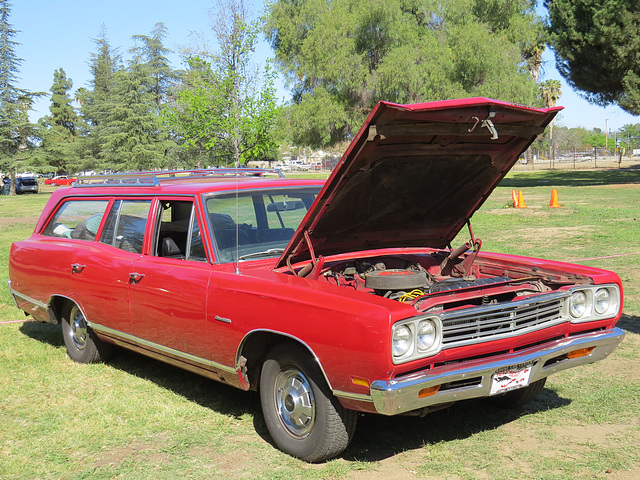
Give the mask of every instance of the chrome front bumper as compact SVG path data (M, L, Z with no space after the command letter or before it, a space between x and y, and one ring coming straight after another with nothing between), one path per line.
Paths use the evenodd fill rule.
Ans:
M440 367L398 379L386 381L379 380L372 382L370 392L376 409L380 414L393 415L447 403L474 398L489 397L492 375L513 365L532 364L532 368L529 384L560 371L604 359L612 352L625 336L624 331L617 327L610 330L586 334L554 341L509 354L483 359ZM573 350L595 347L589 355L575 358L566 358L567 354ZM436 394L419 399L419 392L424 389L442 385Z

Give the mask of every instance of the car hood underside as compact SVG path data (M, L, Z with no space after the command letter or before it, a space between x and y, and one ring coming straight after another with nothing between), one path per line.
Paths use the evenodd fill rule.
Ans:
M314 257L371 249L402 247L422 247L443 248L448 246L472 215L483 203L520 156L551 121L561 108L536 109L484 98L465 99L409 105L400 105L380 102L371 113L334 170L276 266L308 260Z

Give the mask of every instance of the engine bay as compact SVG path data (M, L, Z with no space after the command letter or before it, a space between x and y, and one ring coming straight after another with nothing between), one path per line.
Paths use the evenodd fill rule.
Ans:
M448 269L446 265L451 252L445 251L436 251L429 254L386 256L362 258L326 265L318 279L346 288L351 288L412 305L420 312L436 309L447 309L512 301L523 296L551 291L569 283L569 279L541 273L524 266L509 266L494 264L485 260L475 258L472 270L461 275L455 268ZM460 262L464 261L469 254L460 256ZM582 283L577 279L572 279L570 283ZM443 274L443 270L448 270L449 274Z

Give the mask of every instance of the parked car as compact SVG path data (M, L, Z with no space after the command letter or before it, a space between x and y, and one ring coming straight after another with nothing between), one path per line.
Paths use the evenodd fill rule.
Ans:
M75 182L76 178L75 177L61 176L56 176L50 179L47 179L43 182L47 185L62 186L68 186Z
M465 399L484 398L504 407L517 407L537 397L549 375L606 358L625 336L615 325L621 315L623 296L620 278L612 272L581 265L483 252L469 220L524 151L552 120L560 108L536 109L480 98L409 105L377 104L327 181L290 179L248 169L148 173L80 178L73 186L54 191L29 239L12 244L10 255L10 289L18 307L39 321L60 324L69 357L83 363L107 360L116 344L243 390L258 390L266 426L275 444L283 451L312 463L339 455L347 447L355 431L358 412L422 415ZM454 239L466 228L469 240L453 249Z
M39 189L37 178L34 176L19 176L15 178L15 194L32 193L38 193Z

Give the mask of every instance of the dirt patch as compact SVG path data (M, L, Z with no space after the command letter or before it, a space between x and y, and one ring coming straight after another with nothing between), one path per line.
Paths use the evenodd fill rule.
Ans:
M143 460L147 463L158 464L171 460L169 456L161 454L162 449L167 443L165 438L157 437L151 442L132 441L129 445L108 449L106 446L103 453L98 455L93 467L99 468L100 467L117 466L130 459Z
M547 245L552 238L554 242L562 242L562 250L582 250L584 247L584 243L590 241L585 236L585 231L592 235L600 229L594 225L585 225L583 226L559 227L531 227L519 228L518 230L506 232L503 236L499 235L494 236L496 240L509 240L510 242L525 243L532 246L541 245ZM578 238L583 244L578 243L574 244L569 241Z
M351 472L346 478L349 480L367 480L371 479L398 480L402 480L414 478L418 478L430 480L435 480L441 477L436 477L419 475L417 471L417 467L424 462L424 453L419 453L415 451L408 451L379 461L370 469Z
M496 209L492 209L485 212L485 213L493 215L522 215L524 211L529 216L542 216L546 217L549 216L549 211L540 206L533 205L524 209L506 208Z
M602 185L598 187L600 188L604 188L612 190L628 189L632 189L634 190L638 189L638 183L630 183L626 184L612 184Z
M0 226L6 226L12 224L30 224L35 227L40 217L0 217Z
M627 430L632 427L630 425L612 424L600 424L598 425L570 425L552 426L551 430L562 443L569 443L576 446L577 450L579 445L593 445L604 444L609 437L623 434Z

